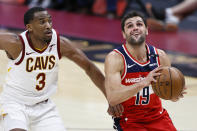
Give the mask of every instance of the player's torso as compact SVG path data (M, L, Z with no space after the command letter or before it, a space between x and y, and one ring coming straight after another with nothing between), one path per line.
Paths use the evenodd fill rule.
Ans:
M23 32L20 36L22 41L24 45L23 50L17 59L13 61L11 60L8 64L8 72L7 74L5 87L4 89L6 95L6 93L12 97L13 96L17 99L26 99L27 103L31 101L34 103L38 102L43 99L43 100L48 98L52 93L54 93L57 87L58 71L59 51L59 37L56 33L54 29L51 41L47 47L41 51L41 50L36 49L33 47L28 39L27 32Z
M158 96L155 95L152 89L151 85L146 87L145 87L139 92L134 96L128 100L122 103L124 107L124 112L123 116L126 120L131 121L146 121L148 118L149 120L155 117L158 117L162 110L161 102ZM136 60L128 51L125 45L123 45L123 46L115 50L115 51L123 56L124 62L124 70L122 76L122 81L121 81L123 85L131 85L141 81L142 80L148 75L148 73L154 69L159 66L159 58L157 54L157 50L153 47L148 45L147 46L148 61L144 63L141 63Z

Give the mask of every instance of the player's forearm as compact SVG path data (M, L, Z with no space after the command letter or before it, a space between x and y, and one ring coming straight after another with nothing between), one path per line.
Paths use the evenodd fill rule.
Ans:
M92 64L86 72L95 85L100 89L105 96L106 98L106 93L104 85L104 81L105 79L103 74L93 63L93 66Z
M131 98L138 93L141 89L145 87L144 83L140 82L135 84L134 84L130 86L127 86L121 85L121 88L117 89L113 89L113 88L109 91L108 89L107 93L107 98L110 105L113 106L121 103Z

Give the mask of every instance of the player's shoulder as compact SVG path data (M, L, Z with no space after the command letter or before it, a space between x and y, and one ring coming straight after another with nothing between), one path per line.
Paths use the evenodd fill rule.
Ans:
M161 49L157 49L159 57L165 57L166 56L166 52L165 51Z
M0 33L1 40L2 39L3 39L11 43L16 43L20 41L20 39L18 35L13 33Z
M60 42L65 41L66 42L71 41L69 39L65 37L60 35L59 38L60 36Z
M164 50L158 49L158 53L160 61L160 64L164 66L171 66L171 62L168 56L165 52Z
M107 54L105 61L108 63L113 64L111 63L118 64L123 64L123 59L121 55L121 54L118 53L114 50L112 51L111 52Z
M70 40L67 38L63 36L59 36L60 38L60 45L63 46L71 46L72 45Z
M118 71L122 71L124 68L124 61L123 56L120 56L122 55L118 53L114 50L109 53L107 55L105 59L105 68L109 70ZM112 67L114 68L111 68Z
M7 43L1 46L6 48L3 49L9 48L13 48L17 49L18 48L22 48L22 41L19 36L18 34L12 33L0 33L0 42L3 43Z
M120 58L123 57L119 54L121 53L119 53L115 50L114 50L107 54L107 57L112 58L117 58L115 59Z

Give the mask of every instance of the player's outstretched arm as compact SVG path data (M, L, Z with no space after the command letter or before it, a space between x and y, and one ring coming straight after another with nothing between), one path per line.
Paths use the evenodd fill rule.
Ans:
M104 85L104 76L100 70L96 67L94 63L89 60L85 54L79 49L72 45L71 41L64 37L60 37L60 49L61 55L66 57L73 61L74 62L82 68L87 74L94 83L103 93L106 96Z
M6 52L9 57L9 58L16 59L20 53L22 49L22 44L20 39L18 35L11 33L1 33L0 31L0 50L5 50Z

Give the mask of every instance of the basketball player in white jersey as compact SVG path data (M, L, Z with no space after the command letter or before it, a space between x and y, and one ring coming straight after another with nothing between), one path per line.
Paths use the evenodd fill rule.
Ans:
M104 76L100 71L79 49L75 48L72 44L68 39L64 37L60 37L56 31L52 28L52 24L51 17L45 9L39 7L35 7L30 9L25 13L24 18L24 23L27 30L19 35L8 33L4 33L0 34L0 49L5 50L10 60L8 64L8 72L6 78L6 82L3 87L3 91L0 96L1 110L2 121L1 122L4 131L65 131L62 120L60 118L53 102L49 99L52 94L56 91L57 86L58 66L58 62L62 55L68 58L73 61L83 69L99 89L105 94L104 83Z

